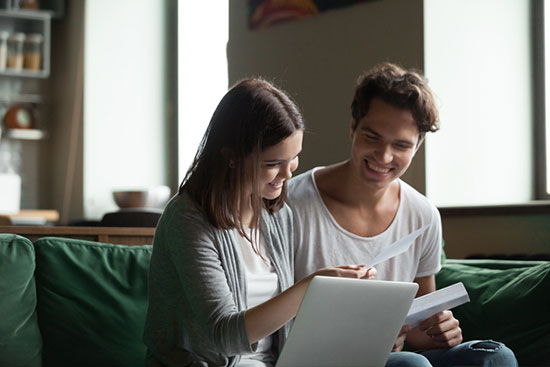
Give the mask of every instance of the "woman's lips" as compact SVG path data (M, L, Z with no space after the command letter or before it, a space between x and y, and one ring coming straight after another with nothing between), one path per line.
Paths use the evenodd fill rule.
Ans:
M269 183L270 186L275 189L279 189L282 188L283 184L283 182L278 182L280 183Z

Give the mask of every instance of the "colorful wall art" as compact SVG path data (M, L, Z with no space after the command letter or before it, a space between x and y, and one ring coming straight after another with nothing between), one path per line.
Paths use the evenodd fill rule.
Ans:
M270 27L281 23L299 19L315 15L328 10L352 5L358 3L369 1L370 0L249 0L249 29L258 29Z

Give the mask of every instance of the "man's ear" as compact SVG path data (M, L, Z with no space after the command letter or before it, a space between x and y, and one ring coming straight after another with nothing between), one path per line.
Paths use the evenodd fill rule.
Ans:
M352 116L350 127L350 139L353 140L355 131L356 131L356 123L354 118Z
M424 141L424 135L420 135L414 151L414 153L416 153Z

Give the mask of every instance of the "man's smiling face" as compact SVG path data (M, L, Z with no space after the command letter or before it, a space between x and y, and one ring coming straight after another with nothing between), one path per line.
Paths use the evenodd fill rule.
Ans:
M351 162L362 181L370 187L377 189L382 189L388 187L390 183L404 174L411 162L417 149L421 142L418 127L410 111L398 108L386 103L379 98L374 98L370 103L368 112L357 124L356 128L351 130L352 146Z

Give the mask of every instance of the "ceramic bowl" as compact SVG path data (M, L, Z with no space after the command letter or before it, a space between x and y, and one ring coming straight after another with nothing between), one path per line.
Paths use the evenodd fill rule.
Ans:
M169 186L158 186L143 190L127 190L113 191L113 198L115 202L120 209L137 208L148 208L163 209L170 197L171 192Z

